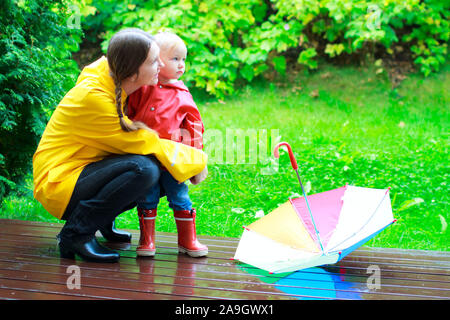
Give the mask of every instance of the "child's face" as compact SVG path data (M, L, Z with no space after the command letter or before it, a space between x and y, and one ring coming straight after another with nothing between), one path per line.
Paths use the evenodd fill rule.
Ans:
M163 83L172 80L178 80L182 76L185 71L185 63L187 52L186 46L182 43L177 43L176 45L170 48L161 48L160 57L164 65L161 68L159 75L159 80Z

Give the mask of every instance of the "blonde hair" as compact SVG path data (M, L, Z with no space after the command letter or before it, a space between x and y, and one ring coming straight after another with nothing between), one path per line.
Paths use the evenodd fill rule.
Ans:
M180 44L186 47L185 43L179 36L172 32L166 31L159 31L154 37L154 39L161 51L170 50L171 50L175 47Z

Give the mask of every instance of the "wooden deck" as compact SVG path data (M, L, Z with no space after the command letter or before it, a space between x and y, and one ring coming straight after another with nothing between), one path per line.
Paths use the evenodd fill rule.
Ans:
M60 258L55 239L62 225L36 222L0 219L0 299L50 300L55 299L154 299L236 299L241 300L340 299L358 300L363 299L450 299L450 252L362 248L354 252L335 265L304 270L289 274L268 274L252 267L240 264L230 259L234 254L239 239L212 237L200 237L201 241L208 245L210 252L208 257L195 259L177 253L176 234L157 233L157 255L153 258L136 258L135 248L139 237L138 231L132 230L133 240L131 245L119 247L105 244L120 251L120 263L110 264L87 263L80 260L73 261ZM73 274L67 271L70 265L78 265L80 273L80 288L68 288L68 279ZM380 285L373 281L374 271L379 270Z

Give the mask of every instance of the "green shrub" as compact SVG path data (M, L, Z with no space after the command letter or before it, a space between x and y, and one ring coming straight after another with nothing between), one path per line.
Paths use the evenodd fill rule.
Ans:
M352 54L364 51L375 51L375 47L379 45L378 51L392 55L397 50L409 54L425 76L439 70L447 57L447 50L450 33L449 21L450 15L450 5L449 1L429 0L422 1L416 0L380 0L376 1L354 0L317 0L313 1L297 0L278 0L274 2L278 10L274 20L280 23L284 21L287 26L300 25L295 28L289 28L290 37L300 37L304 47L316 51L320 55L327 54L331 59L344 53ZM310 67L316 67L309 60L298 60ZM320 45L325 39L325 45Z
M161 29L168 29L177 33L187 42L190 68L184 79L189 85L204 89L211 94L221 97L234 92L236 87L257 77L275 71L283 75L294 55L297 63L309 69L317 69L320 57L336 60L345 54L354 60L393 55L401 52L426 75L441 68L447 57L447 49L450 31L449 24L450 2L434 0L287 0L213 0L205 2L190 0L172 0L150 1L127 0L118 2L110 0L92 0L90 4L98 9L97 14L87 17L84 22L85 31L94 28L104 40L103 45L104 50L109 38L118 30L125 27L138 27L153 33Z
M248 33L255 23L254 9L261 4L259 0L243 0L239 1L221 0L212 0L207 2L184 0L173 1L167 0L157 1L140 1L128 0L117 3L106 0L94 0L91 5L104 8L106 12L111 11L104 6L108 3L115 8L112 13L103 20L106 32L103 47L105 51L109 39L115 32L124 27L137 27L148 31L153 34L161 30L172 30L181 36L187 43L189 53L188 64L188 71L182 80L217 96L233 93L235 82L240 76L241 80L246 74L245 66L251 62L255 58L252 52L242 57L241 52L245 45L242 41L243 34ZM256 54L258 61L265 58L259 50ZM249 59L249 63L243 63L244 59ZM103 16L104 12L98 11L99 15Z
M78 70L76 64L70 58L70 53L78 49L78 44L81 40L81 30L73 27L66 22L72 13L67 9L68 3L64 1L34 0L15 1L11 0L2 0L2 9L0 13L0 193L0 202L9 191L16 186L30 169L32 157L46 124L53 109L65 93L74 83Z

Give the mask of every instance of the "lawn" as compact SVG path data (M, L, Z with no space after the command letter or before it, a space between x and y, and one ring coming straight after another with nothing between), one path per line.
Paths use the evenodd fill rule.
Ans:
M425 78L418 74L412 74L394 91L385 73L378 74L371 68L325 66L313 74L293 73L273 83L256 83L242 89L235 96L222 100L200 99L195 95L205 126L205 150L210 158L208 179L198 186L190 186L191 198L198 213L197 233L207 235L239 237L243 226L255 221L256 217L268 213L291 196L302 193L286 152L277 163L270 154L270 146L279 141L287 141L292 147L297 159L302 180L309 194L330 190L346 184L377 188L391 187L390 195L395 218L399 220L367 244L368 246L439 250L449 250L447 178L449 173L448 154L450 64L443 71ZM30 196L13 196L4 200L0 217L57 222ZM162 199L158 213L157 230L175 232L175 224L166 200ZM118 227L139 229L135 210L131 210L117 217ZM243 148L239 151L233 151L233 144Z

